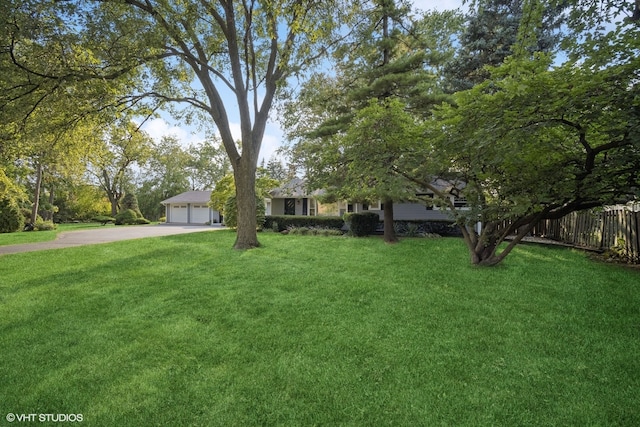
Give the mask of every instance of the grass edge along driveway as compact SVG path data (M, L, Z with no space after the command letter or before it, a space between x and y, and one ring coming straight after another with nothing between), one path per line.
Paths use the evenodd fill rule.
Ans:
M387 246L379 239L262 235L263 248L246 252L232 251L233 232L217 231L2 257L0 269L0 426L8 414L82 414L86 426L184 425L640 425L640 293L638 272L590 261L581 253L565 249L521 246L498 268L487 269L470 267L463 242L456 239L406 239L400 245Z

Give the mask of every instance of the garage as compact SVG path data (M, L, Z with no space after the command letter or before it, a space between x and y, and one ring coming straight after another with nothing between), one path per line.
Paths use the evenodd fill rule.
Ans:
M188 209L187 205L173 204L175 205L171 205L171 209L170 214L167 218L167 222L186 223L188 222Z
M165 206L166 218L166 223L185 224L196 224L200 225L211 222L216 223L220 223L220 215L218 211L211 209L208 205L211 195L211 191L188 191L172 197L161 202Z
M197 224L203 224L210 221L210 208L206 205L197 205L193 204L192 207L190 222Z

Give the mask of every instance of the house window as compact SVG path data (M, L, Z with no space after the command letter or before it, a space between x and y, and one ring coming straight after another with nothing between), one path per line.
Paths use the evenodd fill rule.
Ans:
M455 197L454 200L454 207L457 208L462 208L467 206L467 199L464 197Z
M350 202L347 206L347 212L354 212L354 205L351 203Z

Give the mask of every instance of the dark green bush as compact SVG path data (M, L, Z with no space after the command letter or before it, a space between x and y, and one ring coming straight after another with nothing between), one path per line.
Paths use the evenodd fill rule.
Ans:
M127 193L123 198L122 203L122 209L125 210L131 209L135 212L138 218L144 218L140 210L137 198L135 194L131 193Z
M143 225L150 224L150 221L144 218L137 218L135 224Z
M109 222L114 222L117 220L114 218L109 216L103 215L99 216L97 216L93 218L92 217L92 221L102 223L100 224L104 225Z
M298 228L302 227L311 228L315 227L336 229L340 230L344 225L344 221L339 217L307 216L295 216L285 215L283 216L267 216L265 219L265 228L280 232L292 228Z
M349 216L350 232L353 236L359 237L363 237L372 234L376 233L377 226L380 221L380 218L378 214L373 212L366 212L362 213L354 213Z
M135 211L131 209L127 209L122 211L115 216L115 225L127 225L136 224L138 217Z
M18 231L22 229L24 225L24 218L19 207L17 205L13 200L6 198L0 199L0 233L9 233Z

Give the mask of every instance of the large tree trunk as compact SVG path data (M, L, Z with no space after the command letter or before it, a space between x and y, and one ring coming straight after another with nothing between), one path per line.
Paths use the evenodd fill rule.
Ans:
M237 212L237 235L234 248L243 250L255 248L260 246L257 236L256 211L256 165L247 158L241 158L234 167L234 177L236 188Z
M38 162L36 169L36 181L34 191L34 200L32 208L30 220L31 224L35 224L37 220L38 213L41 188L43 169L41 163Z
M469 250L471 263L474 265L485 266L495 266L502 262L504 259L523 238L528 234L538 221L540 217L533 217L527 222L519 222L517 228L513 225L506 228L501 228L496 222L490 222L483 225L479 236L475 230L461 226L465 242ZM513 237L507 246L498 253L498 248L506 239L509 235L513 235Z
M119 199L117 190L115 187L116 184L111 182L111 180L107 171L103 169L102 172L103 183L102 184L106 192L111 205L111 216L114 217L118 214L118 209Z
M384 215L384 241L387 243L397 243L398 239L395 232L394 223L394 217L393 200L384 200L384 205L383 209Z

